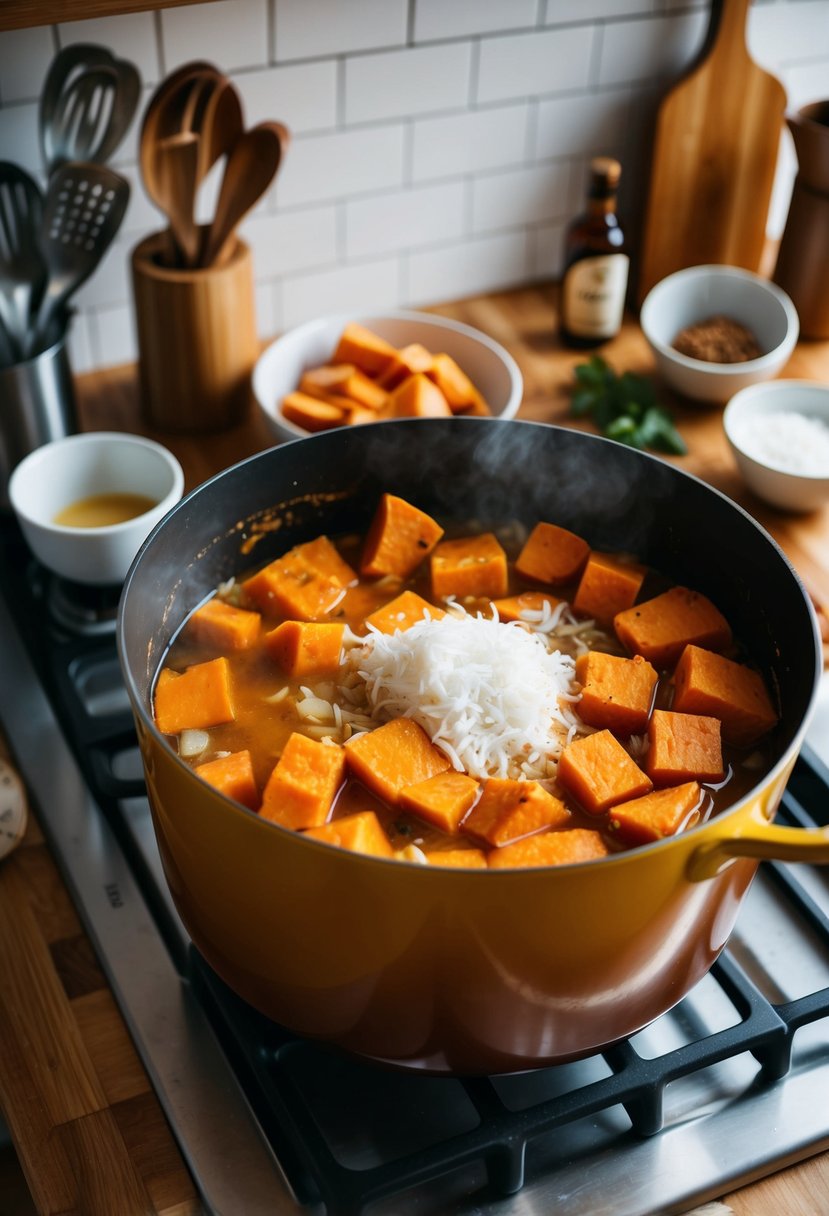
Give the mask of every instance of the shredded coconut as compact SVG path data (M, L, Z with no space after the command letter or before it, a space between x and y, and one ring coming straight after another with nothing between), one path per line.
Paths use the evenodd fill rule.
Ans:
M795 412L777 411L742 419L735 438L748 456L779 470L810 476L829 476L829 428L818 418Z

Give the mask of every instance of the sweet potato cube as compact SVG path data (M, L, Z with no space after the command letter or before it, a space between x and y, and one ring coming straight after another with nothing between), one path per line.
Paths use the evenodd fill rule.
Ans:
M749 746L775 726L777 717L762 677L752 669L700 647L689 645L684 650L674 672L675 693L673 707L676 711L717 717L722 722L722 737L726 742L742 747Z
M213 646L224 651L248 649L257 640L261 622L261 614L232 606L215 596L193 614L187 624L187 634L189 638L202 644Z
M407 417L434 417L451 416L451 411L447 402L439 388L422 373L416 373L409 376L389 395L389 416L400 418Z
M328 538L321 536L313 541L298 545L242 583L243 593L266 614L276 614L299 620L315 620L325 616L342 599L344 589L358 580L356 574L341 557Z
M402 790L447 770L451 767L449 760L432 744L425 731L410 719L400 717L370 732L355 736L346 742L345 749L350 770L369 790L391 805L397 805Z
M650 777L640 769L609 730L605 729L591 735L574 740L563 750L558 767L558 781L564 790L573 796L589 814L600 815L616 804L649 792L653 786Z
M423 619L425 613L433 620L437 620L446 615L443 609L438 608L414 592L407 590L385 605L366 617L366 624L372 626L380 632L387 634L404 631Z
M494 850L489 855L489 868L502 868L559 865L599 859L609 855L609 849L599 832L594 830L574 828L569 830L541 832Z
M480 797L463 823L464 832L493 846L499 846L528 835L542 828L563 827L571 820L571 813L558 798L548 792L536 782L491 778L484 782Z
M508 575L506 554L494 534L484 533L474 537L443 541L438 544L431 556L431 582L432 594L435 599L454 596L460 599L468 596L495 599L506 595L508 587Z
M290 736L276 765L272 771L264 790L260 814L273 822L295 829L315 827L324 824L329 815L336 795L345 778L345 755L342 747L313 740L297 731Z
M349 323L344 329L331 360L332 363L351 363L374 379L385 370L394 360L397 355L396 348L388 342L358 323Z
M306 371L300 379L299 391L308 395L348 409L355 404L362 406L373 411L379 410L387 404L388 393L359 369L349 364L327 365Z
M320 574L337 581L342 587L346 587L358 581L356 572L341 556L333 543L324 534L312 540L296 546L291 552L311 569Z
M582 695L575 707L577 714L588 724L598 728L606 728L618 735L627 736L644 730L649 718L658 677L656 670L640 654L628 659L591 650L577 658L575 668L577 680L582 684Z
M628 562L623 562L608 554L593 552L589 556L578 586L572 605L575 612L604 624L611 624L616 614L634 606L646 573L644 567Z
M155 717L158 728L163 734L177 734L186 729L204 729L234 720L235 716L231 693L230 668L227 658L220 657L191 667L179 675L168 668L161 672L155 689Z
M298 391L294 391L285 396L282 401L282 415L289 421L311 432L317 432L343 425L347 419L346 412L339 406Z
M552 609L562 602L559 598L549 593L537 591L528 591L514 596L493 600L493 605L498 612L499 619L503 622L509 622L527 620L523 613L543 613L545 602Z
M486 869L488 865L486 855L481 849L467 847L424 850L428 863L432 865L455 868Z
M656 785L674 785L693 780L716 782L723 778L724 771L721 747L721 728L718 718L661 710L655 710L648 727L648 749L645 759L645 768Z
M393 362L378 376L377 384L387 391L394 390L405 378L418 373L427 373L431 370L433 356L425 347L418 343L413 343L397 351Z
M568 530L553 524L541 522L535 526L516 560L515 567L518 573L528 578L553 585L567 583L577 576L587 560L590 550L586 541Z
M284 622L264 636L264 645L267 651L288 675L293 678L334 673L339 665L344 629L344 625L339 623L298 622L293 620Z
M609 813L608 826L611 833L623 843L632 847L649 843L675 834L692 820L701 802L701 788L695 780L678 785L654 791L642 797L630 800L615 807Z
M394 855L391 845L374 811L369 810L360 812L334 820L321 826L308 829L304 834L308 837L334 844L351 851L382 857L390 857Z
M404 579L410 576L421 562L429 555L444 533L444 529L430 516L405 500L394 495L383 494L368 531L362 552L359 571L369 577L392 575Z
M252 810L256 809L259 803L259 795L254 775L250 751L244 749L196 766L194 771L202 778L228 797L237 801Z
M432 824L447 834L457 833L461 821L478 796L479 784L474 778L453 769L449 769L414 785L405 788L401 791L398 804L401 810L407 811Z
M433 357L430 368L426 372L442 391L453 413L486 416L492 414L489 406L479 391L467 375L459 366L452 357L445 353L439 353Z
M676 586L653 598L623 611L615 616L613 623L617 637L630 652L641 654L658 668L670 666L676 662L687 644L693 644L712 650L721 650L730 644L732 636L730 626L712 602L702 594L680 586Z

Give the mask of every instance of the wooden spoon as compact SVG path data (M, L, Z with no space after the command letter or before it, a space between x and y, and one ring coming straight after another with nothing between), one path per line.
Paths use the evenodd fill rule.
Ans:
M244 127L241 100L236 89L228 79L222 77L210 95L202 113L192 127L199 137L199 182L203 180L220 157L227 154L243 133Z
M185 266L191 267L197 263L199 248L199 232L195 217L195 201L198 185L198 173L199 139L193 132L187 131L160 140L156 147L155 172L159 202L168 219L175 246Z
M230 256L235 246L235 235L238 225L265 193L277 172L290 138L288 130L279 122L264 122L244 131L230 149L213 221L208 230L199 264L204 267L222 265Z
M157 147L161 140L181 133L188 107L195 93L200 90L205 79L222 79L222 73L207 61L194 61L184 65L164 80L155 91L148 104L142 125L139 144L139 161L143 183L149 197L160 209L164 209L158 198L158 183L157 178L158 164Z

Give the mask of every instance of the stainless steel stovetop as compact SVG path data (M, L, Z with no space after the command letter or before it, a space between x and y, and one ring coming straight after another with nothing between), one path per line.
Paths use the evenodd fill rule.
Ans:
M36 804L39 817L209 1212L229 1216L355 1216L359 1213L433 1216L672 1216L829 1146L829 883L827 873L804 866L763 865L743 908L726 956L678 1007L622 1046L575 1064L509 1077L463 1080L387 1074L286 1034L237 1000L196 956L173 907L161 871L113 635L114 597L91 595L81 603L30 561L14 528L3 522L0 536L0 719ZM829 767L808 745L785 795L784 819L808 825L829 823ZM829 744L829 703L810 734L811 744Z

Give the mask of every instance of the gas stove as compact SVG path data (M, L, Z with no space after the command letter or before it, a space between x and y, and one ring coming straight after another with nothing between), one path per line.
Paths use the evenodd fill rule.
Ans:
M227 1216L362 1216L453 1216L544 1216L554 1210L569 1216L672 1216L829 1146L829 874L811 867L762 863L727 950L702 982L677 1007L628 1041L583 1061L517 1075L486 1078L443 1078L384 1071L294 1036L262 1017L228 990L193 948L171 902L156 847L133 725L116 653L114 627L118 590L83 590L62 583L32 562L12 521L0 520L0 686L13 692L0 700L0 719L32 795L39 818L209 1213ZM803 826L829 824L829 766L807 742L785 795L780 821Z

